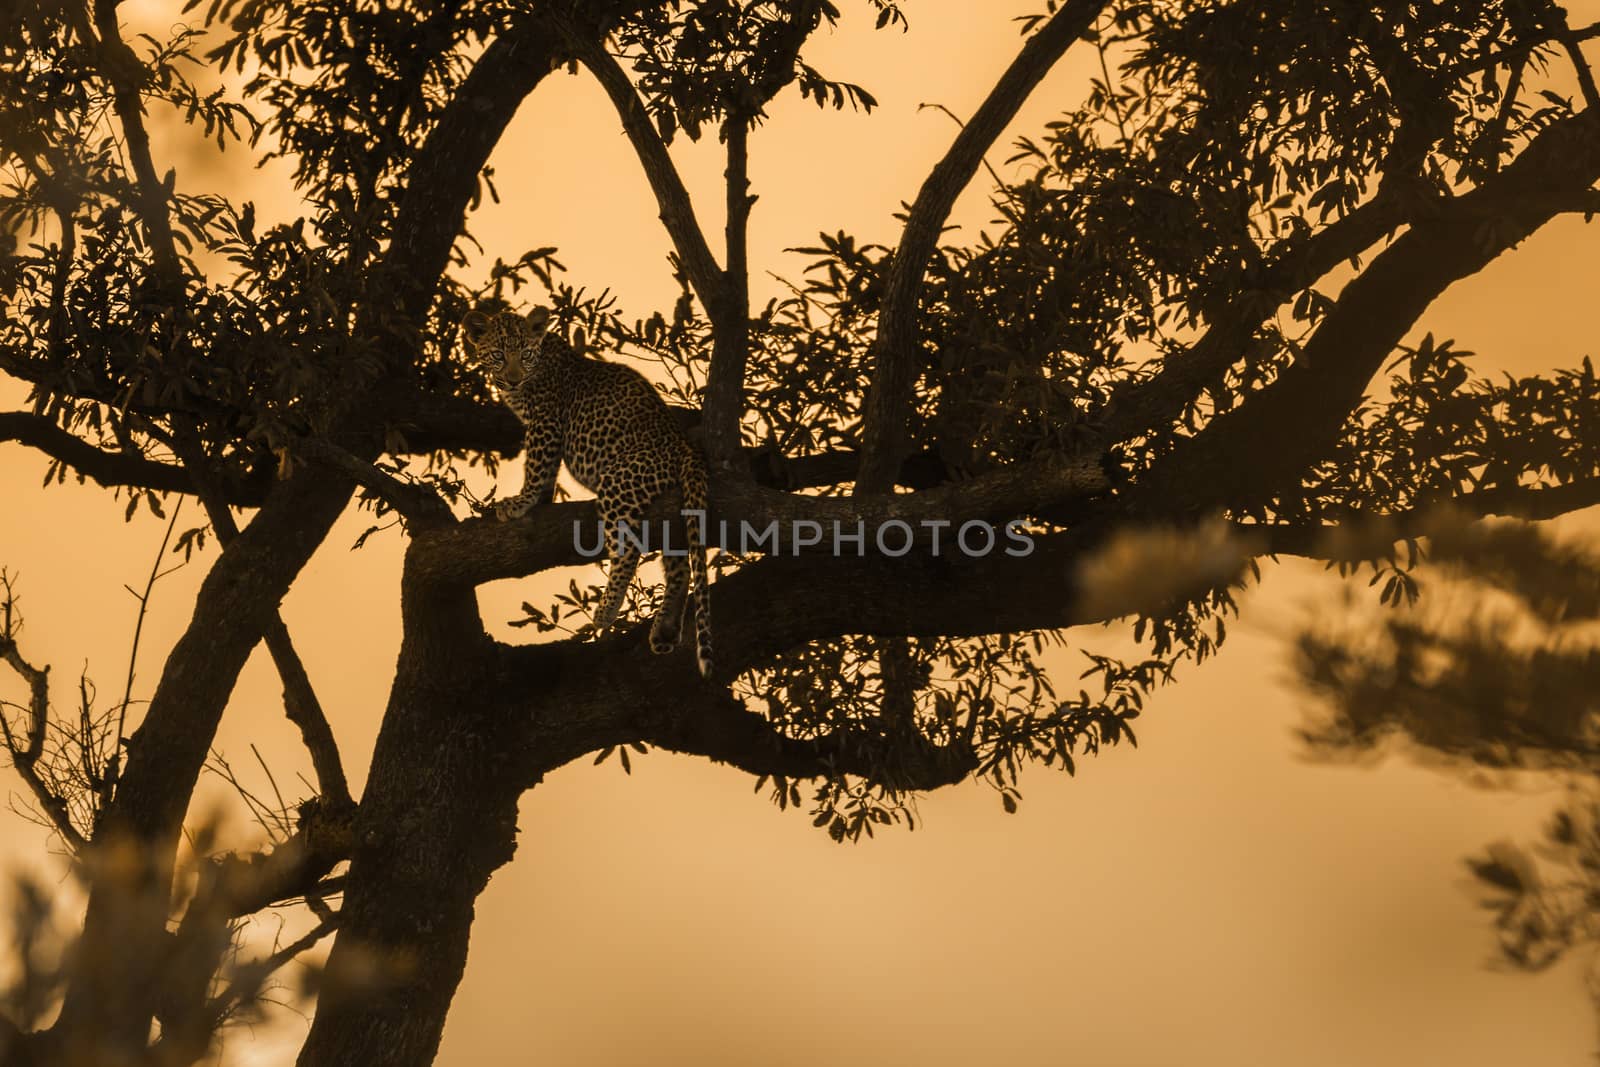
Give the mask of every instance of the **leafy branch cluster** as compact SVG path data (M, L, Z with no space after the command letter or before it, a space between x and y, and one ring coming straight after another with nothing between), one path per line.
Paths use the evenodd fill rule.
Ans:
M1587 356L1576 369L1561 369L1544 376L1489 378L1472 376L1466 359L1473 355L1429 334L1414 347L1402 345L1390 371L1387 401L1365 404L1353 414L1333 456L1307 481L1303 508L1312 515L1338 518L1357 510L1397 512L1428 507L1464 493L1505 491L1548 484L1568 484L1600 476L1600 442L1584 428L1600 425L1600 383Z
M664 142L670 143L680 128L691 140L698 140L705 125L719 126L731 117L744 124L762 120L766 103L791 82L820 107L872 109L877 101L863 86L828 78L800 58L803 44L820 26L836 26L842 12L829 0L714 0L693 4L677 2L648 8L620 25L616 44L636 73L638 88ZM906 24L898 5L887 0L871 0L878 28Z

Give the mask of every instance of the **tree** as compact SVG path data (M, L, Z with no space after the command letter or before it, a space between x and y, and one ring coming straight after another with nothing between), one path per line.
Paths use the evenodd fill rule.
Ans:
M19 239L5 254L0 368L32 389L29 409L0 415L0 435L47 455L52 476L90 478L155 513L194 496L208 520L175 545L222 544L142 717L83 707L67 727L8 610L0 652L29 687L5 734L14 767L82 864L90 900L53 1024L7 1035L13 1056L41 1062L189 1062L274 965L334 933L302 1064L429 1062L463 967L475 896L513 852L518 797L568 761L651 746L728 763L754 774L782 805L812 803L817 824L842 841L909 818L908 795L977 778L1015 805L1022 764L1063 765L1127 737L1148 691L1213 651L1258 556L1347 557L1347 532L1380 515L1393 524L1374 564L1404 585L1403 544L1442 501L1475 515L1556 516L1600 501L1595 376L1584 370L1504 383L1472 379L1444 345L1399 349L1435 298L1562 213L1594 211L1600 167L1600 98L1581 48L1600 27L1573 28L1559 5L1536 2L1281 5L1069 0L1024 23L1025 43L908 206L895 249L824 234L789 299L752 307L746 256L749 132L778 93L797 91L827 107L872 107L867 89L831 80L805 60L813 33L844 15L826 0L500 3L212 0L205 61L251 75L242 96L198 92L183 74L199 35L128 43L113 0L5 12L0 153L13 175L0 216ZM528 284L595 347L654 360L703 444L712 472L712 521L780 536L728 546L712 591L718 676L701 683L686 656L651 657L637 627L585 641L585 589L525 616L533 631L566 637L511 646L487 636L473 596L477 584L580 562L572 531L595 517L586 503L557 503L506 525L469 515L468 468L516 454L519 428L456 349L457 324L475 303L520 301ZM559 65L579 64L608 94L654 192L684 293L673 308L629 322L607 300L559 282L551 248L465 276L466 217L493 185L487 160L517 105ZM367 786L357 803L277 605L352 498L404 523L403 644ZM182 822L239 670L258 642L269 648L319 778L282 845L257 856L214 855L191 878L175 861ZM145 110L174 105L223 142L292 159L310 214L260 231L251 205L181 190L150 148ZM995 188L996 231L967 246L940 244L951 207L1037 82L1072 48L1096 50L1105 65L1084 103L1014 150L1028 176ZM1038 655L1073 624L1126 618L1147 651L1138 662L1091 654L1094 693L1058 694ZM235 919L302 897L323 916L311 934L221 982ZM714 134L726 153L725 231L715 252L665 144ZM859 4L885 30L904 21L893 2Z

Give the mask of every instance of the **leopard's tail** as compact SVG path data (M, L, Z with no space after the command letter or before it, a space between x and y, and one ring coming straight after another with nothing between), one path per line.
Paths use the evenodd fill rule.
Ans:
M682 469L683 503L687 532L690 600L693 608L696 655L701 676L709 678L713 671L712 639L709 609L707 554L705 540L710 527L706 468L699 455L691 447L685 449Z

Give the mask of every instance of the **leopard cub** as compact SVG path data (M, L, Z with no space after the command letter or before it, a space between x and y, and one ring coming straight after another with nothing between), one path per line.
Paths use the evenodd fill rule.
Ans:
M641 558L639 539L652 504L670 493L683 509L700 515L686 520L688 555L662 554L667 589L651 630L651 649L659 654L673 651L680 637L687 593L693 596L697 660L701 675L709 677L712 669L706 554L700 527L707 513L707 477L704 463L653 386L637 371L619 364L586 358L551 326L550 309L536 306L524 317L508 311L488 315L471 311L463 321L465 351L484 366L501 398L524 426L525 484L518 494L495 505L495 516L504 522L526 514L535 504L550 502L561 461L580 484L595 493L611 563L606 587L593 618L600 633L614 623Z

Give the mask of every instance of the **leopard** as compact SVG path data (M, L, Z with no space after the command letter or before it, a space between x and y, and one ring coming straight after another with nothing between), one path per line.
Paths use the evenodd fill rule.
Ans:
M555 325L551 308L537 305L523 315L511 310L471 311L462 320L463 349L486 371L492 387L523 426L524 484L519 493L491 505L496 520L512 521L551 501L562 462L579 485L594 493L609 562L607 583L593 614L596 637L612 629L641 559L648 514L663 497L678 501L686 518L686 552L664 550L665 593L650 630L650 649L659 655L673 652L681 638L686 600L693 600L696 661L701 677L711 678L713 668L704 523L708 514L708 479L705 461L659 393L644 375L626 365L585 356L583 339L575 346Z

